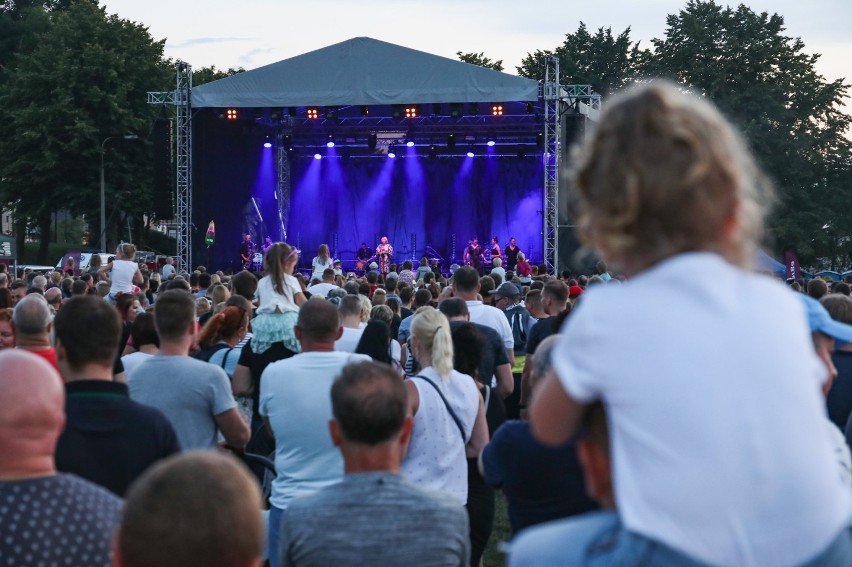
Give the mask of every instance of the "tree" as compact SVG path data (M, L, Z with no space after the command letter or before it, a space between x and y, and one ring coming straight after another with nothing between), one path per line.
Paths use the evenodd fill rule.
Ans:
M45 262L51 213L60 208L76 214L99 211L99 178L101 144L105 138L133 133L145 139L154 110L146 102L146 92L170 84L171 70L162 63L163 41L154 41L145 27L106 13L92 0L78 0L49 15L49 25L35 37L35 48L17 53L2 74L0 85L0 118L11 134L0 138L0 199L12 205L17 219L28 219L38 226L41 237L38 261ZM117 143L108 144L105 163L109 169L107 203L118 203L131 214L140 215L150 209L150 161L145 143Z
M463 53L458 50L457 55L460 61L464 62L499 71L503 71L503 61L501 60L493 61L485 56L484 52L476 53Z
M643 70L647 76L667 77L712 99L740 128L764 169L776 183L779 201L769 224L778 251L795 250L804 265L813 265L823 258L832 265L848 254L849 213L852 196L850 177L850 142L843 136L850 126L850 117L841 111L841 102L850 87L841 80L828 81L814 70L819 54L806 54L802 40L784 35L784 19L778 14L756 13L744 5L724 8L712 1L691 0L680 13L668 16L665 38L652 40L655 53L644 61ZM847 248L843 253L844 236Z
M241 67L234 69L235 68L230 68L226 71L218 69L214 66L204 67L192 70L192 74L193 86L197 86L234 75L245 71L245 69Z
M527 55L517 69L519 75L536 80L542 80L545 75L545 57L555 54L559 60L561 84L590 84L598 94L606 96L622 88L637 76L640 65L648 55L647 51L641 51L638 44L634 44L630 39L630 27L614 37L611 28L599 28L594 35L590 34L585 24L581 22L576 32L567 34L564 43L554 50L538 50Z

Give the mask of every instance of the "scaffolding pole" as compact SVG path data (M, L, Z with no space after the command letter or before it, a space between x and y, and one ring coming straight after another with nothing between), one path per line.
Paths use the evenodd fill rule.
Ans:
M545 63L545 77L542 96L544 104L544 144L543 163L544 169L543 216L544 257L543 261L547 268L548 273L555 274L557 269L558 255L558 205L559 201L560 125L559 107L561 91L559 83L559 61L557 56L547 56Z

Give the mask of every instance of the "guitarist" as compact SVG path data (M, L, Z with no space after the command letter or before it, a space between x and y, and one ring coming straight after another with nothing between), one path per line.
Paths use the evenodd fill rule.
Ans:
M239 251L242 263L243 270L250 270L251 267L256 246L252 239L251 234L246 234L243 241L240 245Z
M356 266L358 270L362 272L362 276L366 271L370 261L373 257L373 252L371 248L367 246L366 242L363 242L358 250L356 254L356 260L357 258Z

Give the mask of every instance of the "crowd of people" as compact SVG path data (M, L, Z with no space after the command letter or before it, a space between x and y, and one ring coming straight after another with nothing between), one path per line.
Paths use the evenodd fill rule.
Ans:
M10 565L210 566L409 565L480 566L491 538L498 490L506 498L511 533L509 565L842 566L852 565L852 301L849 282L781 282L748 269L770 193L734 130L709 103L662 83L652 83L614 98L575 160L578 225L587 244L603 258L589 274L548 274L545 267L530 266L521 252L483 276L475 266L460 266L450 274L409 263L346 277L321 248L308 279L295 272L300 251L282 241L265 247L262 278L248 270L232 274L181 271L169 263L160 274L134 263L135 247L123 242L112 261L83 274L10 274L0 265L0 444L0 561Z

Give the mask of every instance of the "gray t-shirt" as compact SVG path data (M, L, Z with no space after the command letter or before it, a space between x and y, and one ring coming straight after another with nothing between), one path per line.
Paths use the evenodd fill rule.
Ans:
M207 449L217 447L217 426L214 417L237 406L235 401L227 375L220 367L186 356L156 356L138 365L127 377L131 399L156 408L163 412L173 425L183 450Z
M313 494L294 499L283 513L281 524L281 567L344 565L409 565L421 567L467 567L469 560L469 533L467 512L456 500L444 494L415 486L399 474L384 472L347 474L341 482Z

